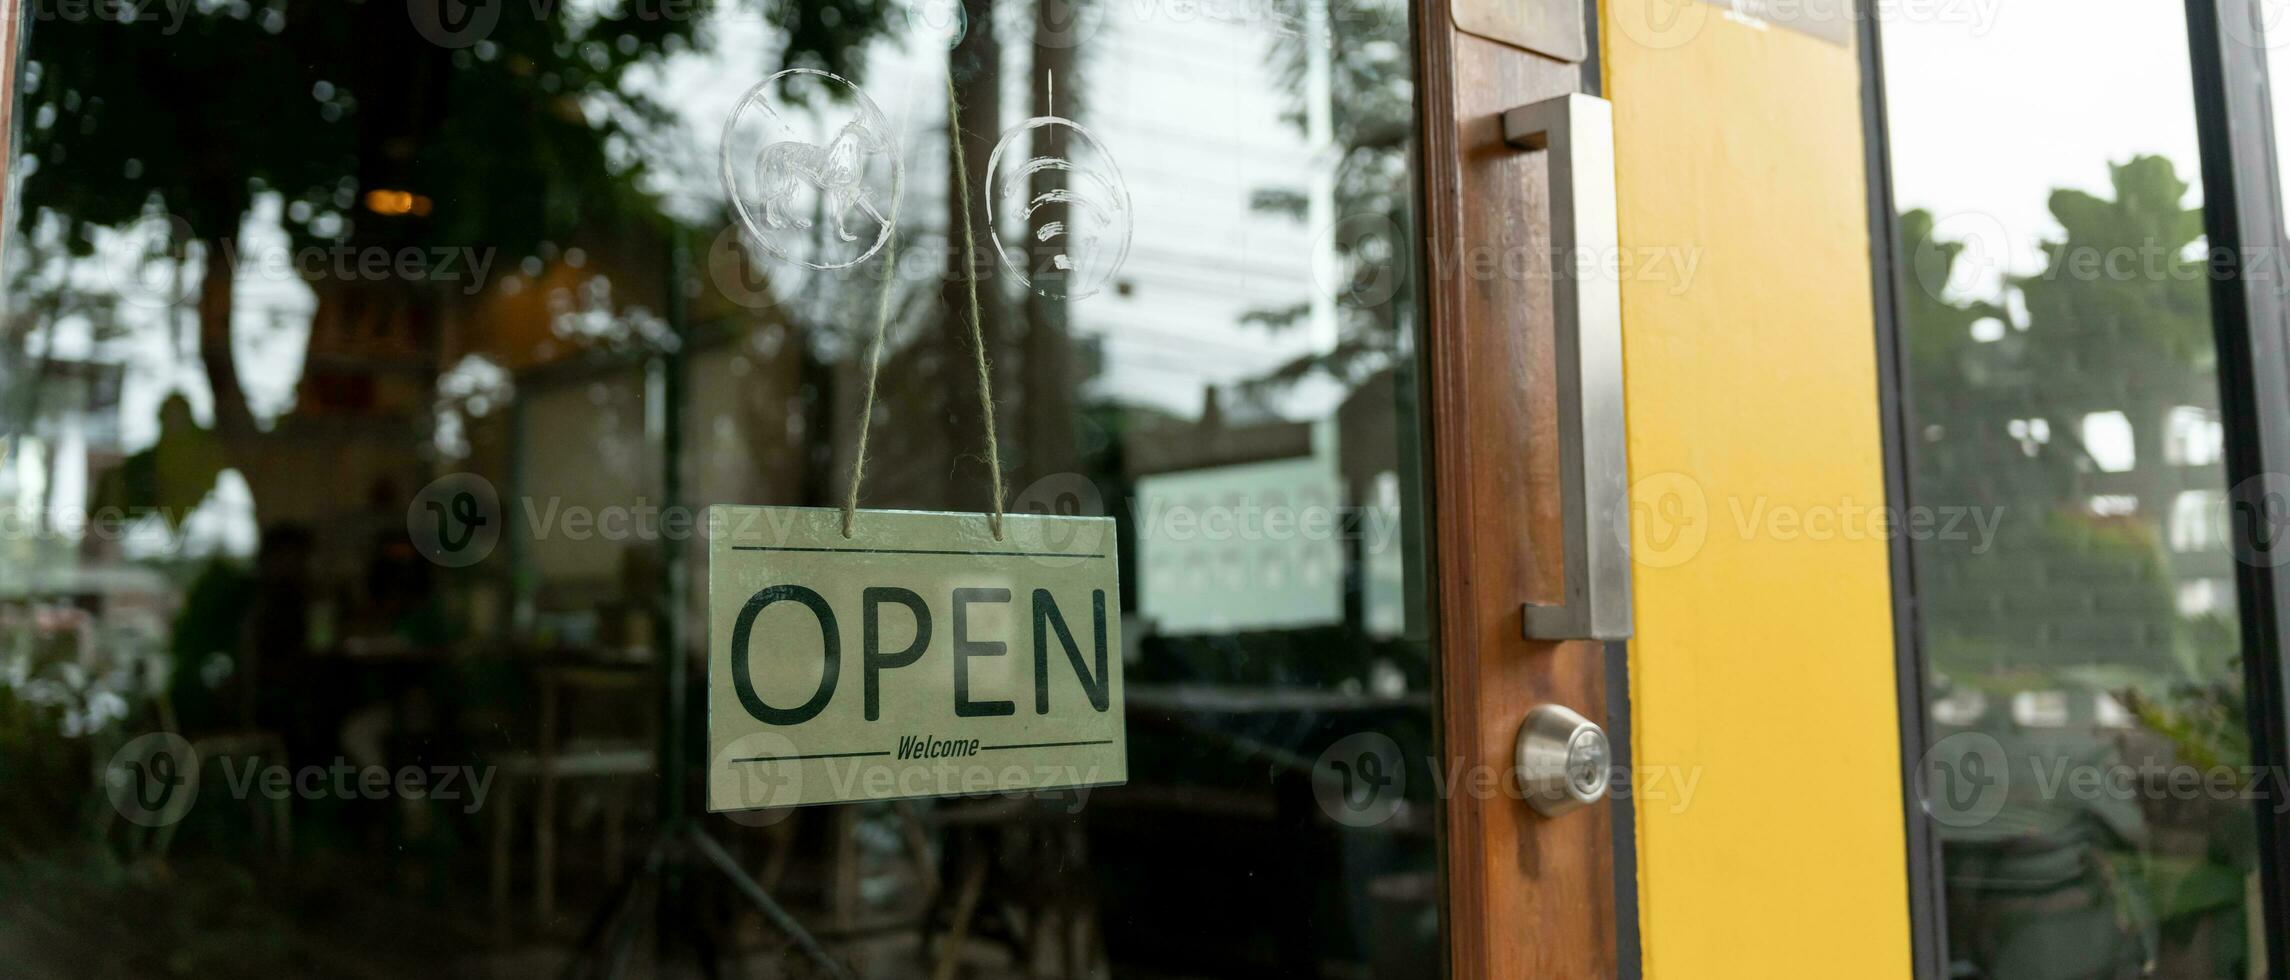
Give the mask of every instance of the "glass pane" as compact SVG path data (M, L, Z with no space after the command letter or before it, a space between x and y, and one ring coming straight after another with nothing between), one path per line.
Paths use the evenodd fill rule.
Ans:
M700 808L706 550L692 512L711 504L840 506L866 429L865 507L981 512L998 458L1011 512L1111 514L1118 522L1131 781L1121 788L698 815L733 863L864 975L1429 976L1439 963L1432 684L1412 334L1413 46L1399 0L1208 5L994 0L355 4L264 0L191 5L160 18L53 17L30 32L20 108L22 205L8 243L0 559L0 903L53 913L0 928L0 942L30 975L552 974L620 931L648 958L658 920L683 968L703 952L753 975L807 975L801 952L714 869L633 879L670 816L661 787ZM1408 771L1340 786L1323 763L1373 756ZM664 711L670 650L688 661L687 711ZM988 441L978 356L983 349L997 427Z
M1951 976L1996 978L2245 977L2263 973L2252 784L2232 557L2227 545L2222 437L2185 13L2173 5L2114 5L2100 18L2085 4L2040 0L1991 21L1899 14L1884 21L1895 194L1899 203L1912 497L1903 527L1913 541L1916 620L1927 665L1926 804L1943 849Z

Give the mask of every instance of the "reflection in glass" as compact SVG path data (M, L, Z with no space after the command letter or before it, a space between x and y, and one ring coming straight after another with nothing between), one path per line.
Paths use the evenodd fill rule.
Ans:
M1992 521L1993 535L1913 534L1915 609L1927 674L1926 804L1942 847L1950 976L1997 978L2244 977L2264 972L2241 653L2224 516L2225 471L2183 10L2161 7L2103 19L2067 3L2045 3L1990 26L1902 16L1885 22L1896 199L1901 202L1902 324L1908 402L1911 503L1940 529L1953 514Z
M776 1L703 5L285 3L189 6L177 22L58 18L31 32L20 94L22 202L9 244L0 498L17 527L0 544L0 759L12 800L0 827L0 905L42 904L52 916L0 916L0 940L31 974L549 973L598 946L615 899L666 817L660 750L697 755L699 719L661 710L669 658L699 656L705 549L691 543L691 509L717 503L839 505L862 424L873 433L861 496L866 507L982 511L991 500L976 355L987 354L1009 507L1119 518L1132 783L1085 792L708 815L706 827L835 954L878 976L984 974L1423 977L1439 962L1433 780L1422 770L1372 820L1315 772L1340 739L1420 771L1433 728L1411 331L1412 45L1400 2L1194 5ZM766 974L800 969L801 955L713 875L629 894L674 904L671 939ZM104 800L105 759L135 735L179 731L207 761L188 817L154 832ZM786 68L804 68L758 90L787 124L737 157L773 210L742 215L725 193L725 126L747 91ZM878 395L863 416L865 366L877 316L884 320ZM462 774L457 795L404 791L406 772Z

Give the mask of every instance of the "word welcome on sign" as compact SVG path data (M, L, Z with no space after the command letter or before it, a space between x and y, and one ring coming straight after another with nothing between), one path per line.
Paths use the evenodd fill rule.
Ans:
M834 509L717 507L709 513L709 809L716 811L851 801L1119 784L1127 777L1115 532L1111 518L1008 515L998 540L984 515L864 511L847 539Z

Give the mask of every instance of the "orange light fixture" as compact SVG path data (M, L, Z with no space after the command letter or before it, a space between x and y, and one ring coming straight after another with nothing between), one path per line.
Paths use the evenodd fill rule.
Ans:
M387 216L426 216L431 212L432 202L425 196L410 191L395 189L375 189L367 192L364 197L365 206L372 212Z

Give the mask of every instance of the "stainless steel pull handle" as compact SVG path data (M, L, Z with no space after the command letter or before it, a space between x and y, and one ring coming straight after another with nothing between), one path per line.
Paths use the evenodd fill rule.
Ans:
M1551 243L1560 436L1564 566L1563 602L1555 605L1526 604L1523 617L1525 637L1536 640L1623 640L1632 630L1628 513L1618 276L1603 271L1619 256L1611 103L1596 97L1572 94L1509 110L1502 117L1505 141L1515 147L1546 152L1551 196Z

